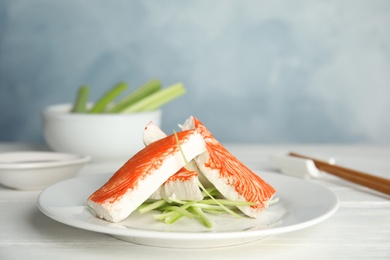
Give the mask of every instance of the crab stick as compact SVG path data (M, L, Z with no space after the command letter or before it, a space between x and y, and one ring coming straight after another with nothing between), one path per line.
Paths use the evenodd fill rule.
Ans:
M181 168L178 172L173 175L151 195L150 199L166 199L173 198L181 200L202 200L203 198L201 191L198 185L199 180L198 178L199 174L196 170L196 164L191 161L191 171L185 167ZM152 121L145 127L143 137L143 141L146 146L158 140L166 137L166 134L156 125Z
M218 142L205 126L196 118L192 116L180 127L184 130L195 129L199 131L205 140L207 151L198 156L194 159L201 171L222 195L227 199L237 201L242 201L256 203L252 206L240 206L238 207L245 215L256 218L260 217L261 211L268 207L268 201L272 198L275 193L275 189L248 168L228 151L220 142Z
M97 217L113 222L118 222L126 218L140 205L146 200L171 176L177 172L186 164L180 149L181 149L186 159L191 160L196 156L206 151L205 143L203 138L197 130L190 130L176 133L180 143L180 148L173 134L154 142L144 148L132 157L121 167L114 174L102 187L97 190L88 198L87 203L95 213Z

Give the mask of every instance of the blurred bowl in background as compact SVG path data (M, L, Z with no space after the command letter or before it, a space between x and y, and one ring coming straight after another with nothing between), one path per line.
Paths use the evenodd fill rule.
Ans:
M20 151L14 152L0 153L0 183L8 187L21 190L39 190L58 182L75 176L78 172L86 163L90 161L90 157L86 156L53 152L35 151Z
M44 109L42 117L43 125L43 137L48 145L53 151L87 155L91 157L93 161L124 161L128 159L144 147L143 140L143 131L145 127L150 121L159 126L161 125L161 118L162 114L161 110L157 110L148 112L141 112L125 114L104 114L70 113L73 104L59 104L50 106Z

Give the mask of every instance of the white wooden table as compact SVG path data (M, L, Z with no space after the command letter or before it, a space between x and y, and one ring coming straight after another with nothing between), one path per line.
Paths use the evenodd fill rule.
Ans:
M107 235L78 229L57 222L42 214L37 207L38 191L19 191L0 186L0 259L199 259L342 259L390 259L390 197L380 194L325 174L320 180L310 180L327 187L336 193L340 200L340 208L332 217L317 225L301 230L267 237L256 242L237 246L209 249L174 249L151 247L133 244L118 240ZM253 145L231 144L226 146L233 154L254 170L275 171L269 164L268 155L293 151L313 156L334 157L338 164L384 177L390 178L390 146L330 145ZM113 171L119 166L115 164L101 164L91 163L82 169L79 174L92 174ZM0 152L20 150L45 150L44 146L39 145L0 143Z

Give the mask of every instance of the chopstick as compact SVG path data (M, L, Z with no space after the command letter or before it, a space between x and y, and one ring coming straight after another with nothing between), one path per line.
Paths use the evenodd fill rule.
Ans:
M330 164L326 162L312 158L308 156L302 155L294 152L290 152L289 155L292 156L312 160L317 168L320 170L336 176L349 181L372 189L386 194L390 196L390 179L387 179L366 173L351 169L340 166Z

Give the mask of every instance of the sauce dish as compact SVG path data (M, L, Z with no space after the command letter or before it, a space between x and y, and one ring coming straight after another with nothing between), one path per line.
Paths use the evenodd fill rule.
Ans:
M37 151L23 151L19 152L14 152L0 153L0 183L5 186L16 189L23 190L39 190L44 188L59 181L73 177L86 163L90 161L90 157L64 153Z

